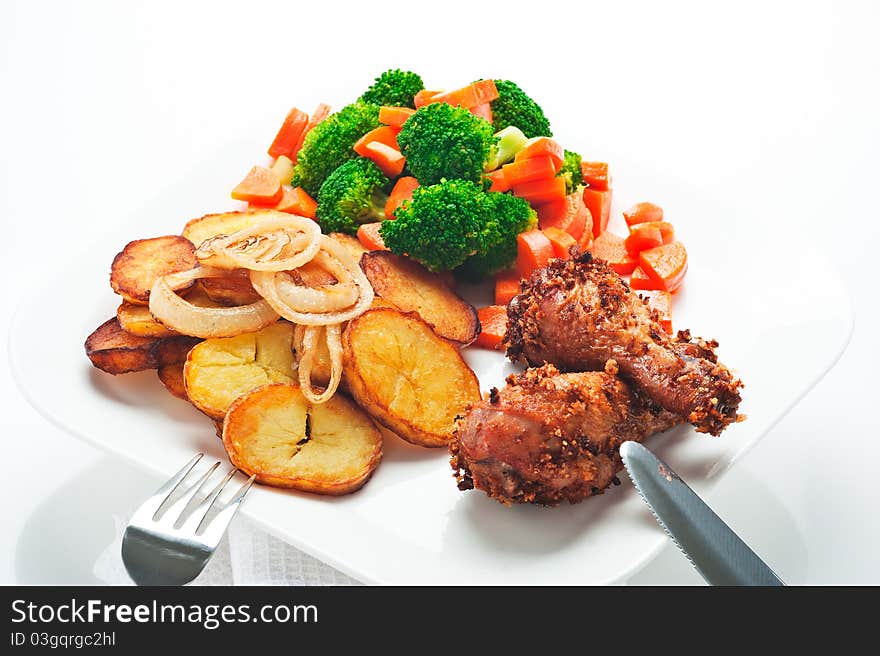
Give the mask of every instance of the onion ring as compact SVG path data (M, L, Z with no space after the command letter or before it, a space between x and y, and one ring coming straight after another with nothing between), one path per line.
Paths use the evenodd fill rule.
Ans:
M343 350L341 340L341 324L336 324L324 326L312 326L296 325L294 335L294 346L300 357L298 365L298 378L301 390L305 398L312 404L321 404L327 402L336 392L341 380ZM329 353L331 364L331 375L327 385L323 392L319 394L315 391L311 381L311 373L317 348L317 341L320 335L323 331Z
M243 268L258 271L283 271L297 268L312 260L320 247L321 229L315 221L301 216L272 211L267 211L266 219L228 235L218 235L203 242L196 251L196 256L202 264L227 269ZM293 254L285 253L292 250Z
M199 266L191 270L171 274L158 278L151 289L149 303L150 312L154 318L168 328L185 335L202 338L228 337L250 332L255 332L276 321L280 317L264 299L251 304L233 307L209 308L195 306L176 294L172 288L181 284L202 278L228 275L228 271L211 267Z

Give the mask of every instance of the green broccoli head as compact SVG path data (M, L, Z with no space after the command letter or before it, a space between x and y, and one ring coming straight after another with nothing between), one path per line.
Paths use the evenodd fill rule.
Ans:
M517 235L521 232L534 229L537 225L537 214L527 201L509 194L492 192L485 194L485 205L488 211L488 217L481 236L481 246L478 252L463 263L457 272L466 280L479 280L507 268L517 259Z
M578 153L566 149L564 152L564 159L563 164L557 176L565 178L566 184L566 193L571 194L580 186L584 184L581 166L582 158Z
M360 137L380 125L378 118L379 105L357 102L345 107L314 127L308 134L298 155L292 185L303 187L307 193L314 197L330 174L341 165L358 156L351 148Z
M387 199L387 190L391 182L371 159L357 158L344 163L329 175L322 185L317 197L317 208L316 217L324 233L339 232L355 234L360 224L384 220L384 206Z
M541 107L516 84L506 80L494 80L500 97L491 102L491 106L495 130L501 130L512 125L516 126L529 138L540 136L552 137L549 123Z
M418 187L413 194L412 200L398 208L395 220L382 222L380 232L386 246L394 253L409 255L433 271L454 269L480 248L487 218L486 195L479 184L465 180L443 180L439 184Z
M359 101L382 106L401 106L414 108L414 96L420 91L424 89L423 79L415 73L398 69L387 70L376 78L372 86L360 97Z
M443 103L434 103L422 107L405 122L397 138L401 151L405 155L409 169L422 185L438 184L442 179L457 179L478 182L497 142L492 125L483 119L474 115L466 109Z

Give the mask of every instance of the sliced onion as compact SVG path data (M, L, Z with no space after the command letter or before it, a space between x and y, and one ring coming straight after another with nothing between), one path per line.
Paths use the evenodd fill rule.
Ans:
M211 267L200 266L189 271L174 273L157 279L150 292L149 306L151 314L163 325L181 334L203 338L229 337L249 332L255 332L276 321L280 317L264 299L251 304L234 307L206 308L193 305L175 293L172 287L201 278L228 275L228 271Z
M341 340L341 324L334 324L325 326L309 326L297 325L294 334L294 342L295 348L300 357L298 367L298 378L302 392L306 399L313 404L321 404L326 402L335 394L341 381L343 352ZM331 361L331 372L330 379L324 391L319 394L312 385L311 374L318 346L318 341L323 331Z
M316 263L325 264L330 271L345 287L349 281L356 287L357 296L350 306L339 308L337 304L343 296L337 298L325 296L323 300L315 295L313 290L295 284L288 275L269 271L251 271L250 276L253 287L272 307L278 314L295 324L310 326L338 324L358 316L367 310L373 302L374 295L372 287L352 255L341 244L323 235L320 240L320 249L327 257L316 258ZM335 286L324 286L329 289Z
M205 265L229 269L242 268L259 271L283 271L297 268L312 260L320 247L321 229L315 221L301 216L271 211L266 211L268 218L228 235L219 235L203 242L196 251L199 261Z

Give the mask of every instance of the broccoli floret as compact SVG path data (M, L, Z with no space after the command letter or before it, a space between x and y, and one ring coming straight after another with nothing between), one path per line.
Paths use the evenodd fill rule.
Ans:
M378 118L379 105L357 102L345 107L316 126L309 132L299 153L292 182L292 186L301 186L313 197L317 194L326 178L341 165L358 156L351 148L361 136L380 125Z
M581 167L582 159L580 155L573 151L565 150L563 164L557 176L565 178L566 184L566 193L570 194L576 191L577 187L583 185L583 176Z
M528 140L524 133L518 128L514 126L509 126L495 134L497 141L490 154L489 159L485 166L485 171L491 171L512 160L518 151L522 149L526 144Z
M324 233L339 232L355 234L359 224L384 220L384 207L387 200L387 190L391 182L373 161L363 158L358 158L346 162L331 173L322 185L317 197L317 219Z
M494 80L500 97L491 102L491 107L495 129L501 130L509 126L514 125L522 130L528 138L540 136L552 137L549 123L541 107L516 84L506 80Z
M443 179L458 179L479 182L484 168L492 153L497 141L491 124L461 107L455 107L446 103L434 103L422 107L405 122L397 138L401 151L405 155L409 169L422 185L438 184Z
M382 222L380 232L386 246L393 252L407 255L419 261L432 271L447 270L457 267L480 248L487 217L486 195L478 184L463 180L444 180L438 184L418 187L413 194L412 200L398 208L395 220Z
M414 107L414 96L420 91L424 89L423 79L415 73L398 69L391 69L381 74L367 91L360 97L359 101L378 105Z
M493 192L486 194L486 203L489 211L488 220L482 234L480 251L463 263L457 271L464 279L473 281L484 278L508 267L515 261L517 253L517 235L522 232L533 229L537 226L537 214L527 201L509 194Z

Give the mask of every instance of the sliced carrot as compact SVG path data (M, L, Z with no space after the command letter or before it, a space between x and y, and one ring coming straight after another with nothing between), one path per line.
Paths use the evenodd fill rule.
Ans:
M289 187L284 187L281 201L271 209L273 209L314 219L316 215L317 203L300 187L291 188Z
M503 170L498 169L484 175L491 181L491 185L488 191L495 192L506 192L510 190L510 186L504 174Z
M657 285L656 289L672 292L676 291L681 285L686 274L688 265L686 249L679 241L671 244L662 245L639 253L639 259L640 267L651 281Z
M400 176L405 165L405 158L400 151L385 144L377 141L369 142L365 147L367 157L375 162L385 175L392 180Z
M485 103L468 108L471 113L485 120L492 124L494 119L490 103Z
M462 107L470 108L489 103L498 98L499 95L493 78L476 82L461 88L440 93L433 97L432 102L443 102Z
M554 252L554 257L567 260L570 256L570 248L578 243L569 233L561 229L554 227L549 227L543 230L544 233L550 241Z
M594 257L602 259L608 262L612 269L620 275L626 275L631 274L638 264L637 260L630 255L626 249L624 239L610 232L605 231L594 240L592 245L591 252Z
M285 156L290 157L299 141L301 134L306 127L309 121L309 116L304 112L295 107L288 113L267 152L270 157L276 158L280 156Z
M652 222L650 223L632 225L629 236L625 240L625 245L626 249L630 254L635 255L642 251L659 246L663 244L663 238L660 229Z
M564 149L559 143L547 137L538 137L529 140L524 147L515 154L514 161L517 162L531 158L546 156L550 157L554 164L556 174L562 167L564 160Z
M357 231L357 237L363 246L369 250L389 250L386 247L379 231L382 222L375 222L360 225Z
M649 222L663 221L663 212L662 208L652 203L646 202L641 202L631 207L623 212L624 218L628 226Z
M667 333L672 334L672 296L669 292L663 291L640 291L639 296L646 300L650 308L657 311L659 323Z
M508 321L506 305L498 305L486 306L477 310L477 315L480 322L481 331L473 344L476 346L489 349L498 349L502 347L504 338L506 334Z
M611 181L608 164L603 162L592 162L582 161L581 165L581 169L584 182L587 186L600 191L606 191L610 189Z
M529 182L551 178L556 174L557 170L551 157L547 156L541 156L512 162L501 167L509 185L511 186L523 184Z
M430 103L436 102L435 97L445 92L442 91L423 89L414 95L414 103L416 110Z
M592 233L592 220L591 216L588 220L587 226L578 242L581 251L584 252L591 251L594 239ZM589 210L586 211L589 217Z
M297 143L289 157L296 163L298 153L301 149L305 139L309 132L317 125L327 118L330 113L330 105L321 102L316 108L310 118Z
M402 127L406 120L415 113L415 110L405 107L384 106L379 109L379 122L385 125L393 127Z
M610 189L600 190L588 187L583 190L583 200L586 207L590 210L593 221L592 231L594 237L597 237L606 230L610 217L612 194Z
M265 206L275 205L282 199L283 191L279 178L272 170L261 166L254 166L247 175L232 191L231 195L234 199Z
M395 132L390 126L381 126L366 133L354 144L353 149L356 153L362 157L368 157L366 146L371 143L378 142L384 144L395 150L399 150Z
M495 289L494 296L496 305L507 305L513 297L520 293L520 276L517 270L510 270L497 273L495 280Z
M518 234L517 239L517 266L519 274L523 279L529 277L534 270L544 267L554 255L553 245L546 235L540 230L531 230Z
M388 197L384 210L386 219L392 219L396 218L394 213L403 202L411 200L415 189L420 185L415 177L407 176L398 179Z
M539 228L544 229L551 227L559 228L567 232L576 240L580 240L585 230L591 230L591 226L587 228L587 222L592 223L590 214L583 202L581 194L573 193L561 199L540 205L536 209L539 219Z
M656 283L650 278L647 275L641 267L637 266L633 271L629 283L631 288L635 290L662 290L661 286Z
M547 179L538 180L518 185L512 187L513 194L526 200L533 206L541 205L556 200L564 199L566 195L565 182L563 178L555 176Z

